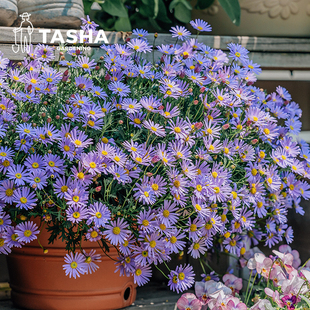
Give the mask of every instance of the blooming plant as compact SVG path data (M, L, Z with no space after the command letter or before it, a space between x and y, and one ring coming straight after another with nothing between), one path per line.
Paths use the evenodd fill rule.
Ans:
M309 309L310 305L309 294L310 296L310 278L309 259L302 267L300 264L299 253L295 250L291 251L290 245L281 245L279 251L273 250L275 256L267 257L258 250L255 255L252 250L245 253L248 255L254 254L254 257L247 260L247 266L251 271L250 278L246 287L241 294L242 284L242 278L237 277L232 274L225 274L222 279L224 283L220 282L218 278L213 280L212 278L205 279L205 274L203 281L195 283L195 294L189 293L183 294L176 304L179 310L198 310L202 309L227 310L244 310L251 309L255 310L298 309Z
M183 26L171 29L176 44L156 46L161 55L160 61L155 59L156 34L152 46L147 40L148 32L136 29L132 32L137 38L127 40L126 44L102 45L103 55L97 63L78 50L69 50L68 58L55 62L53 47L40 45L30 51L22 63L15 65L1 55L0 60L1 106L0 119L0 200L0 253L9 254L12 247L20 247L39 237L40 230L48 228L51 243L58 238L64 240L67 252L64 267L65 273L71 277L93 272L98 268L100 255L94 251L87 253L83 250L83 243L87 240L101 246L104 254L108 255L109 247L115 247L120 255L115 268L123 275L133 275L136 283L141 286L151 278L151 266L169 261L173 255L186 250L193 257L199 259L209 251L222 251L238 256L244 256L246 242L256 246L259 242L271 247L281 241L293 241L293 229L287 225L287 209L294 207L301 215L300 198L310 198L309 184L303 179L309 177L310 149L304 141L294 142L292 135L297 135L301 128L301 111L288 92L280 86L270 95L253 85L261 68L248 58L248 50L237 44L229 44L229 58L223 51L211 48L191 37ZM194 284L194 271L187 263L167 272L170 288L179 293ZM210 25L200 19L191 23L199 32L212 30ZM95 30L96 24L84 19L83 30ZM226 281L234 283L234 278L227 277Z

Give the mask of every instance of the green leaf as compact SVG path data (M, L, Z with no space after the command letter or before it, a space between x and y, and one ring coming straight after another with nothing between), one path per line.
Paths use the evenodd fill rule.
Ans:
M302 295L299 295L301 298L302 299L306 302L309 307L310 307L310 300L306 297Z
M191 10L186 7L182 2L180 2L175 6L174 10L174 14L175 18L184 23L188 23L191 19Z
M142 0L142 2L140 6L138 7L139 9L139 13L143 15L144 16L148 17L152 17L153 19L154 15L155 4L154 0Z
M192 6L191 5L188 1L184 0L174 0L170 3L169 8L170 12L171 10L175 9L176 6L180 3L182 3L188 10L192 10Z
M113 16L124 17L122 18L128 17L127 11L121 0L106 0L102 5L103 10L109 14Z
M228 15L234 24L238 26L240 25L240 21L241 13L240 5L238 0L218 0L220 4Z
M157 18L158 20L163 22L166 23L172 23L172 22L168 17L166 8L164 3L163 0L158 0L158 13Z
M196 5L195 8L196 9L202 10L208 8L213 4L215 0L198 0Z
M159 9L159 0L154 0L154 14L153 18L155 19L158 15Z

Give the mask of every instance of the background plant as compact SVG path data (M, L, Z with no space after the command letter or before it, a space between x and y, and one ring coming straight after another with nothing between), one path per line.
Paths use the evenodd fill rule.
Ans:
M124 1L120 0L108 0L102 1L84 0L85 14L89 15L103 30L130 31L136 28L142 28L154 32L167 32L173 26L185 24L189 23L191 19L191 12L193 8L190 1L184 0L128 0ZM221 5L233 23L238 26L240 23L241 10L238 0L218 0ZM215 0L198 0L194 8L197 9L205 9L211 6ZM95 10L91 9L92 5ZM94 2L97 5L93 6Z

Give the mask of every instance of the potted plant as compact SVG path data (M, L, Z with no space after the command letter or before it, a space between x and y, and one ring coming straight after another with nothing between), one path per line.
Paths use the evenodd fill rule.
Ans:
M168 286L180 293L193 285L195 275L190 264L179 265L172 271L166 263L172 255L186 250L193 258L201 260L202 268L206 263L203 259L204 254L217 250L242 258L249 244L262 243L270 247L281 241L292 242L294 230L286 224L287 210L293 205L298 207L299 197L309 198L309 184L303 179L309 176L309 147L304 141L294 142L291 135L297 135L301 127L299 119L301 111L286 90L280 86L270 95L253 85L261 69L247 57L248 51L240 45L229 43L230 55L200 43L183 27L173 27L171 31L176 44L156 46L162 54L160 60L155 60L156 33L152 45L146 39L148 32L135 28L133 35L124 45L103 45L104 55L97 62L84 55L82 48L68 51L72 59L62 58L58 65L54 60L54 50L51 46L38 45L21 64L13 65L1 55L2 92L1 97L1 186L0 252L8 254L13 301L29 308L59 309L69 297L68 309L109 309L123 306L109 302L122 298L132 303L134 284L143 285L151 279L151 265L165 264ZM195 20L190 23L199 33L210 31L211 27L205 21ZM114 275L124 284L118 289L111 289L114 260L119 275ZM95 30L97 25L86 18L82 26L85 31ZM106 267L98 262L105 257L112 258L111 264ZM98 304L98 298L108 292L113 296ZM64 72L60 71L59 65L66 67Z

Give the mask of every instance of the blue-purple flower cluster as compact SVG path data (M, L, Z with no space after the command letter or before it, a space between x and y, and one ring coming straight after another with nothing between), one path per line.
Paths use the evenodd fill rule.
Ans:
M66 69L61 71L53 62L55 58L53 47L38 44L21 63L16 65L0 55L0 139L0 252L5 254L37 237L39 226L32 222L31 216L39 216L55 235L65 238L69 252L64 267L67 275L75 277L96 269L99 258L93 251L91 255L75 252L83 240L116 246L120 254L116 268L122 275L133 275L138 286L145 283L151 278L151 265L169 261L174 253L186 251L194 258L200 258L209 251L220 250L238 256L245 254L247 244L257 245L260 241L270 247L281 241L293 241L293 229L287 225L287 210L293 207L300 214L305 213L299 205L301 198L310 198L309 174L310 148L303 140L295 142L294 137L301 131L301 111L285 88L279 87L270 95L253 85L261 69L247 57L248 51L239 44L229 44L229 55L189 37L190 33L183 27L174 27L171 31L177 43L169 45L157 45L162 57L156 62L150 61L155 48L147 40L148 32L137 29L133 33L138 37L129 40L124 44L102 45L103 57L97 62L80 51L70 51L70 57L59 62ZM192 266L185 265L169 272L169 286L178 292L187 289L195 281ZM212 30L206 22L196 20L191 23L199 32ZM89 19L84 21L83 30L97 29Z

